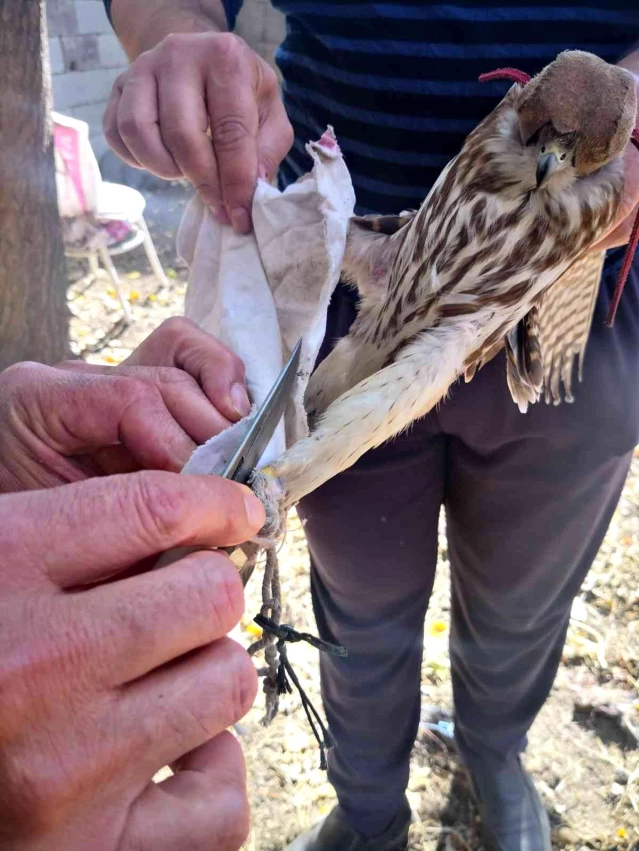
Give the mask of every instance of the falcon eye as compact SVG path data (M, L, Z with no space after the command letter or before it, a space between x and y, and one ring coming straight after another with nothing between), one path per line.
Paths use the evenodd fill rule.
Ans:
M543 155L546 151L546 149L545 145L541 147L541 152Z
M565 153L560 156L560 161L562 161L562 162L566 160L566 155Z

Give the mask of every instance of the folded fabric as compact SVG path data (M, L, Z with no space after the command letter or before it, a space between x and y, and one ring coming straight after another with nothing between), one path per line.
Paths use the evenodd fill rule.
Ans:
M238 235L228 226L220 225L196 196L187 207L178 234L178 251L190 267L184 314L206 331L217 336L245 362L248 389L254 408L248 418L197 449L183 470L189 473L220 473L249 426L257 407L263 402L299 338L303 340L297 386L281 424L260 462L267 465L295 442L309 433L303 402L304 393L325 332L327 307L340 274L349 219L352 215L355 199L351 179L331 127L320 140L306 145L313 163L312 170L282 192L264 181L258 181L252 208L254 231L249 235Z

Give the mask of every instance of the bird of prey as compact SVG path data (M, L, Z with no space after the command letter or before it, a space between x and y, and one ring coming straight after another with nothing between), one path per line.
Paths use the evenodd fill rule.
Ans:
M445 168L419 210L394 217L356 217L350 221L343 273L359 290L360 308L353 326L316 371L308 385L306 403L313 429L265 471L283 481L289 505L434 408L461 374L468 379L503 347L507 350L507 383L521 411L543 394L557 402L562 398L561 383L570 401L570 377L575 359L582 359L601 273L603 254L587 252L614 223L624 186L623 153L633 133L637 107L634 75L585 52L567 50L530 81L519 78L491 114L469 135L459 155Z

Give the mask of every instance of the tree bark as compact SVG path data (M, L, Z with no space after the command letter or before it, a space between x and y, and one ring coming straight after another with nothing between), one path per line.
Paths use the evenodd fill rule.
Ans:
M69 355L69 316L66 304L66 274L61 225L57 204L51 111L51 96L45 0L0 0L0 370L19 360L37 360L50 364Z

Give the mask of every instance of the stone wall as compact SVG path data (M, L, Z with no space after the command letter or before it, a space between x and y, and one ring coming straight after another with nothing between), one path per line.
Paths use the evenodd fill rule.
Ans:
M269 0L244 0L244 5L238 19L236 31L256 52L274 66L274 52L285 37L285 20L283 15L273 8Z
M102 117L114 80L127 67L127 58L111 28L101 0L47 0L49 46L55 110L86 121L90 127L92 144L98 160L107 147L101 128ZM284 34L283 16L272 8L268 0L245 0L236 31L261 55L273 63L273 54Z

